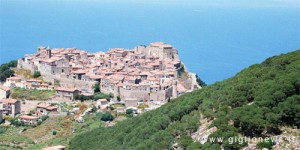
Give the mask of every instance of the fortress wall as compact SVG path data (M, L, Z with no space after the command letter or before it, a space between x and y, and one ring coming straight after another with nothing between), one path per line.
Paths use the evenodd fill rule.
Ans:
M149 93L148 91L132 90L128 90L121 88L120 89L120 97L121 99L132 98L137 98L139 100L149 100Z
M149 100L160 101L164 102L169 99L168 98L172 97L172 87L168 88L168 89L156 92L153 92L149 93L149 91L132 90L128 90L121 88L120 89L120 97L121 99L132 98L137 98L139 100Z
M168 88L168 89L156 92L154 92L150 93L150 100L165 102L171 97L172 97L172 87Z
M19 58L17 68L21 69L25 69L29 70L33 73L35 70L34 64L33 63L31 64L25 62L24 60L20 59Z
M63 78L59 75L52 75L46 74L48 75L43 75L43 78L45 81L54 83L54 81L59 81L60 86L68 88L76 88L84 92L93 93L93 87L96 82L97 81L88 81L78 80L67 78Z

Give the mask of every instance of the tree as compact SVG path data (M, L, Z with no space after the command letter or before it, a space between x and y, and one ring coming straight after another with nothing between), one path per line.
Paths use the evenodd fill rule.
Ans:
M133 114L133 110L131 109L127 109L126 112L126 114Z
M11 62L3 64L0 66L0 81L5 81L6 79L7 78L14 75L14 71L10 69L13 68L17 66L17 61L11 61Z
M94 89L95 94L96 93L100 92L100 87L99 83L96 83L93 87Z
M106 114L105 112L101 118L102 121L112 121L114 119L112 115L108 112L106 112Z
M180 144L182 148L183 146L183 149L185 149L190 145L194 142L193 141L191 137L186 135L184 135L180 137Z
M117 96L117 101L119 101L120 103L121 99L120 96Z
M37 78L41 76L41 75L40 71L35 71L33 75L34 78Z
M207 85L196 73L196 80L198 84L202 87L207 86Z
M97 107L93 105L92 110L92 112L96 112L97 111Z

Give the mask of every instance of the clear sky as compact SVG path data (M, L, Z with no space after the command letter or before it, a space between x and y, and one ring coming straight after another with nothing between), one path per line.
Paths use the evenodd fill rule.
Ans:
M205 6L226 7L299 7L300 9L300 0L76 0L74 1L94 2L99 2L120 3L127 3L148 4L158 4L162 5L166 4L171 5L184 5ZM72 1L70 0L64 0L67 1Z

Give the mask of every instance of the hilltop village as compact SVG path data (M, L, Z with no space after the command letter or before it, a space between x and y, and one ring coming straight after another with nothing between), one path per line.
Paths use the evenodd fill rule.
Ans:
M100 120L105 122L104 126L110 126L115 124L113 120L120 121L134 115L157 108L171 100L185 93L201 88L197 82L196 74L188 72L186 68L179 58L177 49L170 45L162 42L155 42L147 46L141 45L132 49L116 48L109 49L107 52L100 52L92 53L74 48L61 48L37 47L37 54L25 54L24 58L18 59L14 76L6 78L6 81L0 84L0 120L1 126L12 126L12 130L23 136L23 128L32 127L33 132L38 125L42 130L49 123L55 123L58 118L65 118L64 121L81 131L86 125L82 122L92 122L95 126L99 126L99 121L91 121L90 117L102 116ZM53 138L53 134L48 132L40 135L35 142L37 144L44 142L37 140L44 136ZM42 95L47 92L50 96L43 99L36 98L30 99L33 95L37 96ZM89 98L83 101L78 98L83 96ZM0 149L2 144L8 139L0 140ZM9 146L19 146L13 142ZM40 77L33 77L37 72ZM56 128L61 128L54 125L50 128ZM26 76L19 72L27 72ZM98 98L97 95L102 95L102 98ZM96 84L99 89L95 91ZM46 124L42 122L49 120ZM35 93L30 96L30 92Z
M75 96L80 93L86 95L90 95L94 94L93 87L98 82L102 93L112 94L114 99L119 99L123 101L130 101L135 104L139 101L154 101L160 103L164 103L171 98L175 98L182 94L193 90L199 88L194 74L188 73L182 62L180 61L177 50L172 46L162 42L156 42L146 46L138 46L132 49L127 50L123 48L114 48L110 49L106 52L99 52L92 54L86 51L73 48L60 48L38 47L36 54L27 55L23 58L18 60L18 68L26 69L32 72L39 71L46 82L55 83L59 83L59 87L56 88L56 99L65 99L74 100ZM179 79L182 74L187 75L183 80Z
M106 110L109 105L118 104L124 105L124 108L118 108L120 112L125 112L126 109L130 108L135 110L142 105L147 107L143 111L154 109L174 98L196 89L201 88L198 84L196 75L187 71L186 66L179 60L178 51L173 46L162 42L156 42L146 46L143 45L132 48L134 49L114 48L110 49L106 52L89 53L86 51L73 48L61 48L37 47L37 54L25 54L24 58L19 59L17 63L17 69L27 71L31 74L38 72L42 78L27 78L22 75L18 75L7 78L3 85L0 84L0 106L4 115L8 115L15 116L19 114L27 114L33 110L37 115L40 106L46 110L41 112L57 112L61 109L60 105L53 105L53 102L62 104L62 102L72 103L77 101L79 96L83 96L87 97L95 95L95 86L98 85L100 92L109 96L102 98L91 98L97 102L89 106L97 106L98 109ZM31 99L27 97L18 99L11 96L11 89L15 89L24 90L18 93L22 95L31 89L41 91L54 91L53 95L47 99L32 99L34 104L24 105L26 99L29 103ZM36 104L36 100L42 101ZM24 104L19 103L21 99Z

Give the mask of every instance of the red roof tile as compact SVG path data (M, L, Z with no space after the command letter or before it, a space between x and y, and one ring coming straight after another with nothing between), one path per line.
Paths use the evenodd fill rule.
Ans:
M0 102L5 103L11 103L12 104L17 102L17 100L13 99L3 99L1 100L0 101Z

